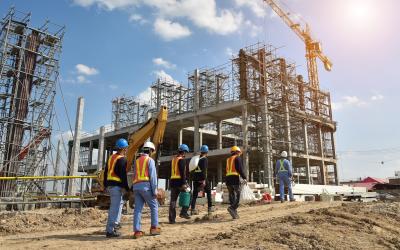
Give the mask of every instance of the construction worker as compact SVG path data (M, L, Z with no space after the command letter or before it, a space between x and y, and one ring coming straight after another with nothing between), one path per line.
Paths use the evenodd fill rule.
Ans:
M234 220L239 218L237 210L239 206L241 189L240 187L241 183L240 180L240 176L243 180L243 184L247 183L246 179L246 175L244 174L243 169L242 161L240 157L241 151L238 146L232 146L231 149L231 156L227 159L226 168L226 185L228 189L229 195L229 199L230 205L227 210Z
M104 183L110 195L110 205L106 229L106 237L117 237L121 235L117 231L116 225L118 218L122 212L123 200L122 198L124 194L128 192L129 190L126 171L127 167L126 151L128 147L128 142L124 138L118 139L115 145L117 152L109 157L105 170L104 175Z
M211 190L210 183L207 179L207 177L208 161L207 156L209 149L207 145L202 145L200 149L200 158L197 166L192 172L193 188L193 192L191 202L191 215L195 215L199 213L195 210L196 201L198 196L198 192L203 189L204 189L207 195L208 207L208 213L212 213L212 207Z
M145 235L141 228L141 215L143 207L145 203L150 207L151 213L151 222L150 235L159 235L161 231L158 222L158 212L157 189L157 176L155 162L150 156L155 150L155 145L151 142L146 142L143 147L139 158L135 162L133 170L133 182L132 189L134 193L135 197L135 204L133 224L134 235L132 236L135 238L139 238Z
M178 149L178 154L172 159L171 166L170 189L170 193L171 193L170 197L169 216L169 223L174 225L176 217L176 203L180 192L185 190L188 186L187 181L187 166L185 158L185 154L189 152L189 147L185 144L181 144ZM188 212L189 207L182 207L180 214L180 218L190 219Z
M288 155L286 151L282 151L281 154L281 158L277 160L276 165L277 180L278 179L279 179L280 199L282 203L285 201L285 191L284 193L285 184L288 188L288 189L290 201L295 201L294 197L293 197L291 181L292 175L292 167L290 161L286 159Z

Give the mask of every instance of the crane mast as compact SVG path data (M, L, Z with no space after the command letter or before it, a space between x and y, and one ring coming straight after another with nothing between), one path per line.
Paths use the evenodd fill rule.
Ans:
M319 83L317 61L318 57L324 64L324 66L327 71L331 71L332 67L332 64L328 57L324 55L322 51L322 47L320 42L314 40L311 36L311 32L308 24L306 24L304 28L298 23L294 22L289 16L289 13L285 12L278 4L275 0L262 0L269 5L272 9L285 23L305 44L307 64L308 74L310 85L314 88L318 90L319 88Z

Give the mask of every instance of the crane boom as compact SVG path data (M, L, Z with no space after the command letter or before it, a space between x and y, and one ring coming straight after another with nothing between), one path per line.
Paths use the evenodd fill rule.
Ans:
M317 57L323 62L324 66L327 71L331 71L332 67L332 63L328 57L322 53L322 47L320 42L316 41L312 38L310 29L307 23L304 29L300 24L295 22L289 17L289 13L285 12L277 3L276 0L262 0L269 5L272 9L285 23L305 44L306 50L307 65L310 84L313 88L319 89L319 85L318 72L316 60Z

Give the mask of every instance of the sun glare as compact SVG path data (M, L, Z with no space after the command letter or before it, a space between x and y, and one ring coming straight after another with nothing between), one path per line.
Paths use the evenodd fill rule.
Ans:
M372 5L372 1L368 0L350 0L349 2L348 13L351 21L357 23L361 23L366 24L374 19L374 13Z

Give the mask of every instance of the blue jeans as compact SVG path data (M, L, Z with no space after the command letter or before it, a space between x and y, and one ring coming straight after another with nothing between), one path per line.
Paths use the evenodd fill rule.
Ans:
M121 204L123 204L122 195L122 188L118 186L111 186L107 188L109 192L110 196L110 201L111 201L109 210L108 215L107 225L106 228L106 232L111 233L114 231L114 228L119 216L120 216L122 208Z
M156 198L153 195L151 190L134 190L135 196L135 207L134 211L133 228L134 232L141 231L141 220L142 210L145 203L150 207L151 213L151 226L154 227L158 227L158 202Z
M279 182L280 196L280 200L282 201L286 199L284 199L285 195L284 191L285 185L288 187L289 196L290 200L292 200L294 199L292 191L292 188L291 181L288 175L287 174L283 174L278 176L279 178Z

